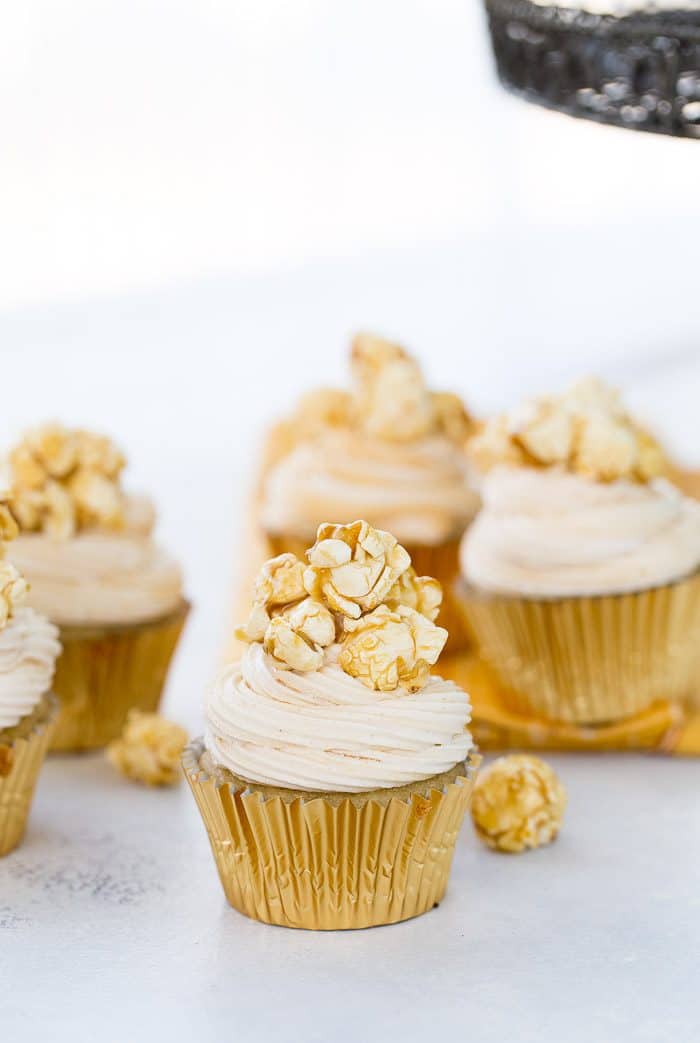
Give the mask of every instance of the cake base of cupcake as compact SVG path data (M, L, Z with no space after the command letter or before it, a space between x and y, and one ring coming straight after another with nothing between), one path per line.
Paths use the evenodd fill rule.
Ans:
M75 752L102 747L118 737L132 708L151 713L158 709L169 666L191 606L184 599L174 612L158 619L134 624L117 624L98 626L64 626L59 629L63 650L57 662L53 688L60 700L60 709L50 749L54 751Z
M445 894L457 835L470 801L480 757L475 752L449 772L406 786L363 793L322 793L283 789L250 783L213 764L201 738L188 745L183 756L183 768L205 824L226 899L236 910L254 919L275 925L320 930L356 929L393 923L420 915L438 904Z
M697 687L700 658L697 635L700 630L700 572L674 583L638 592L617 595L538 599L486 593L459 580L455 592L482 659L492 668L500 681L503 703L518 713L559 721L592 724L615 721L636 715L658 700L683 701L690 699Z
M446 652L458 652L469 646L470 641L469 632L465 626L462 612L455 602L453 590L454 582L460 571L459 558L461 536L433 546L402 543L409 555L414 569L419 576L430 576L438 580L443 588L443 601L435 624L447 629L448 637L445 647ZM283 553L292 553L302 560L306 561L306 552L310 544L309 539L279 534L265 533L267 557L273 557Z
M47 695L30 715L21 720L15 728L0 729L0 858L18 846L24 834L38 776L46 754L57 714L58 700L52 695Z

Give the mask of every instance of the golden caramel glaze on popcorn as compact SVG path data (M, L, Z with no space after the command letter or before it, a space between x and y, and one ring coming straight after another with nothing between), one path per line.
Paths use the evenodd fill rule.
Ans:
M60 538L66 538L83 529L92 528L115 530L122 528L124 523L124 499L118 479L126 460L110 439L79 429L69 429L57 424L49 424L29 432L9 454L12 511L22 531L43 531Z
M179 781L181 776L180 761L183 750L188 740L187 732L180 726L163 718L158 714L131 710L128 719L121 736L107 747L107 756L114 767L130 779L152 786L171 785Z
M539 758L529 755L510 755L499 758L479 773L474 789L471 811L477 836L492 849L510 853L518 853L550 843L559 832L567 802L565 789L550 766Z
M591 379L579 383L562 395L545 397L525 403L510 414L494 417L469 442L469 453L483 471L500 464L525 467L544 467L559 466L575 474L604 482L622 479L645 482L664 473L668 464L658 443L625 412L615 392L598 381Z
M421 689L429 678L430 668L437 660L447 639L447 631L434 625L431 621L411 608L401 605L394 611L384 604L357 620L346 620L347 635L342 642L338 663L346 673L357 678L368 687L382 691L392 691L401 685L411 692Z
M349 525L322 524L318 530L315 544L307 553L309 564L304 573L304 584L308 593L333 611L357 620L362 613L371 611L384 601L399 577L410 565L410 556L391 534L373 528L365 521L357 521Z
M425 576L421 577L417 575L413 566L409 566L399 577L387 595L385 601L386 605L391 609L396 610L402 605L413 609L433 622L437 618L443 597L442 586L435 578Z
M236 631L239 638L252 643L259 642L280 667L301 672L319 671L326 661L326 650L337 644L337 660L342 669L368 687L389 692L401 686L412 692L424 686L447 638L447 632L434 624L442 599L442 588L434 578L417 576L405 549L388 533L372 528L365 520L346 525L321 524L315 544L306 552L309 563L306 567L291 553L267 561L255 582L253 606L247 623Z

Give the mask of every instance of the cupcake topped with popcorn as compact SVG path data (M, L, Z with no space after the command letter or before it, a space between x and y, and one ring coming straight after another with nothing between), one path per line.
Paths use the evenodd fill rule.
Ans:
M675 580L693 572L700 563L700 508L663 477L669 465L658 443L624 409L617 394L596 380L585 380L562 395L539 398L489 422L470 444L471 457L486 474L482 486L483 509L462 545L462 571L467 580L486 590L545 597L633 591Z
M403 543L436 546L461 534L479 504L471 484L463 447L474 426L459 397L451 393L429 391L417 361L398 345L364 333L354 339L350 354L352 386L349 390L321 389L304 396L292 418L277 427L271 445L272 461L264 482L261 517L264 529L273 536L295 537L309 544L322 518L366 516L372 525L393 532Z
M63 653L57 665L55 688L62 706L53 735L53 748L65 750L85 749L105 745L120 733L130 708L150 712L156 710L167 672L188 608L182 594L182 576L177 562L153 541L154 510L149 500L129 494L121 483L126 459L109 437L50 423L27 433L9 452L6 463L10 492L10 508L20 530L10 552L11 560L27 578L30 586L29 604L60 626Z
M248 780L309 790L356 791L403 785L452 768L466 757L473 743L466 727L470 712L468 696L451 683L430 676L448 635L435 621L443 594L433 578L417 576L405 549L389 534L359 520L349 525L322 524L304 562L288 552L267 562L257 578L251 615L237 635L249 643L240 662L230 667L212 688L207 705L208 746L216 762Z
M154 510L149 500L126 493L121 480L126 458L108 437L50 423L27 433L9 453L7 464L12 510L21 530L11 556L32 583L31 603L60 624L110 624L143 621L174 610L181 598L182 581L176 562L153 544L151 534L154 522Z
M429 390L417 360L400 346L375 336L363 334L354 337L350 352L351 387L347 390L321 389L304 396L293 416L275 427L269 441L259 509L260 521L272 555L290 551L301 557L324 517L364 517L375 528L392 532L407 549L417 570L435 576L447 589L439 621L450 630L452 649L459 644L461 623L451 610L451 584L458 572L459 540L480 505L464 446L476 427L457 394Z
M236 908L257 919L290 926L333 929L393 922L423 913L439 901L446 887L455 839L467 807L478 761L469 730L469 696L454 684L430 675L448 636L435 622L442 591L434 579L417 575L408 554L394 536L360 520L350 524L320 524L315 541L302 558L287 552L265 563L257 578L250 615L238 633L247 645L240 660L226 668L211 687L205 703L206 736L190 744L183 759L186 774L205 822L227 898Z
M483 509L461 543L461 579L456 586L457 603L485 661L491 665L502 685L502 697L517 711L539 717L585 723L619 720L643 711L658 699L686 699L696 686L696 636L700 621L700 504L687 498L663 476L669 466L659 445L624 409L615 392L590 379L561 395L538 399L488 423L471 444L472 456L485 473L482 488Z

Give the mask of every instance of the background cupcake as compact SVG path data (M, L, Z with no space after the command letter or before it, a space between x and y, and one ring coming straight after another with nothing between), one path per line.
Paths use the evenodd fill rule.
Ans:
M305 397L293 417L276 426L268 442L259 516L273 554L288 551L302 555L323 518L366 517L372 525L394 533L407 549L417 571L436 577L447 589L439 622L452 632L451 646L458 644L462 623L452 610L451 582L458 571L459 540L478 507L478 497L472 485L463 446L475 427L457 395L428 391L417 361L396 345L370 335L359 335L353 342L350 360L353 383L352 391L318 390Z
M63 652L58 662L54 688L62 704L51 748L80 749L102 745L119 735L130 707L148 710L157 708L168 667L187 613L179 565L151 541L154 511L148 500L127 495L120 484L125 460L109 438L53 424L32 431L10 452L8 461L12 510L22 531L12 547L12 559L30 582L29 603L59 625Z
M419 579L410 567L408 555L392 536L360 521L349 526L322 525L305 563L288 553L267 562L258 579L252 612L242 634L249 643L241 661L227 668L212 687L206 704L207 734L185 751L184 768L203 817L227 899L240 911L265 922L320 929L363 927L402 920L430 909L445 892L456 836L468 804L477 761L468 729L470 706L467 695L453 683L429 676L448 635L432 621L439 606L435 581Z
M44 759L56 713L56 701L50 692L56 657L59 653L58 631L48 620L30 608L21 605L27 586L15 567L4 559L5 542L17 533L15 522L3 500L0 507L0 857L16 847L24 833L36 782Z
M586 722L610 720L635 713L656 699L686 698L695 687L698 658L696 634L700 623L700 508L661 476L667 462L655 441L626 414L614 393L594 382L585 382L561 397L540 399L489 423L471 446L475 457L488 471L482 487L483 509L463 541L461 604L484 657L496 670L516 708L558 719Z

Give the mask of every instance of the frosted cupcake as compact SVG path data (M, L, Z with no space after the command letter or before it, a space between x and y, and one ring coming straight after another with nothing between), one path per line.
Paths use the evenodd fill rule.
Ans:
M88 432L50 425L32 431L10 452L8 462L12 510L20 526L20 534L12 545L11 558L30 583L29 604L59 625L63 652L58 662L54 688L62 704L51 748L73 750L102 746L120 734L130 708L152 711L157 708L171 659L187 614L179 566L151 540L155 514L149 501L126 495L120 482L125 460L110 440Z
M697 684L697 634L700 627L700 508L661 476L666 461L656 442L626 414L613 392L589 380L560 397L540 399L490 423L473 442L473 454L488 470L482 487L483 509L462 543L460 603L485 659L494 667L504 686L504 694L517 710L568 721L601 722L635 714L657 699L686 698Z
M451 647L456 644L462 621L451 612L451 584L458 571L459 539L478 508L478 497L472 486L463 444L475 428L457 395L428 391L417 361L396 345L369 335L359 335L353 342L350 361L353 384L352 391L320 390L303 399L294 417L277 426L268 445L268 467L262 490L261 521L273 553L291 552L302 555L323 518L366 517L372 525L394 533L409 552L417 571L436 577L447 588L440 621L452 634Z
M433 622L440 603L439 583L416 576L407 553L390 534L372 529L365 521L346 526L321 525L305 564L289 552L267 562L258 578L251 615L240 635L249 643L240 662L226 668L207 694L205 738L188 746L184 758L185 772L205 822L224 891L231 905L247 915L269 923L318 929L356 928L394 922L423 913L439 902L445 892L455 841L467 806L478 761L469 732L470 706L467 695L452 683L429 676L448 635Z
M50 692L56 657L60 651L57 629L42 616L22 604L27 585L14 566L4 559L5 541L17 534L15 523L3 499L0 503L0 856L5 855L18 845L24 833L36 783L46 752L56 713L56 701Z

